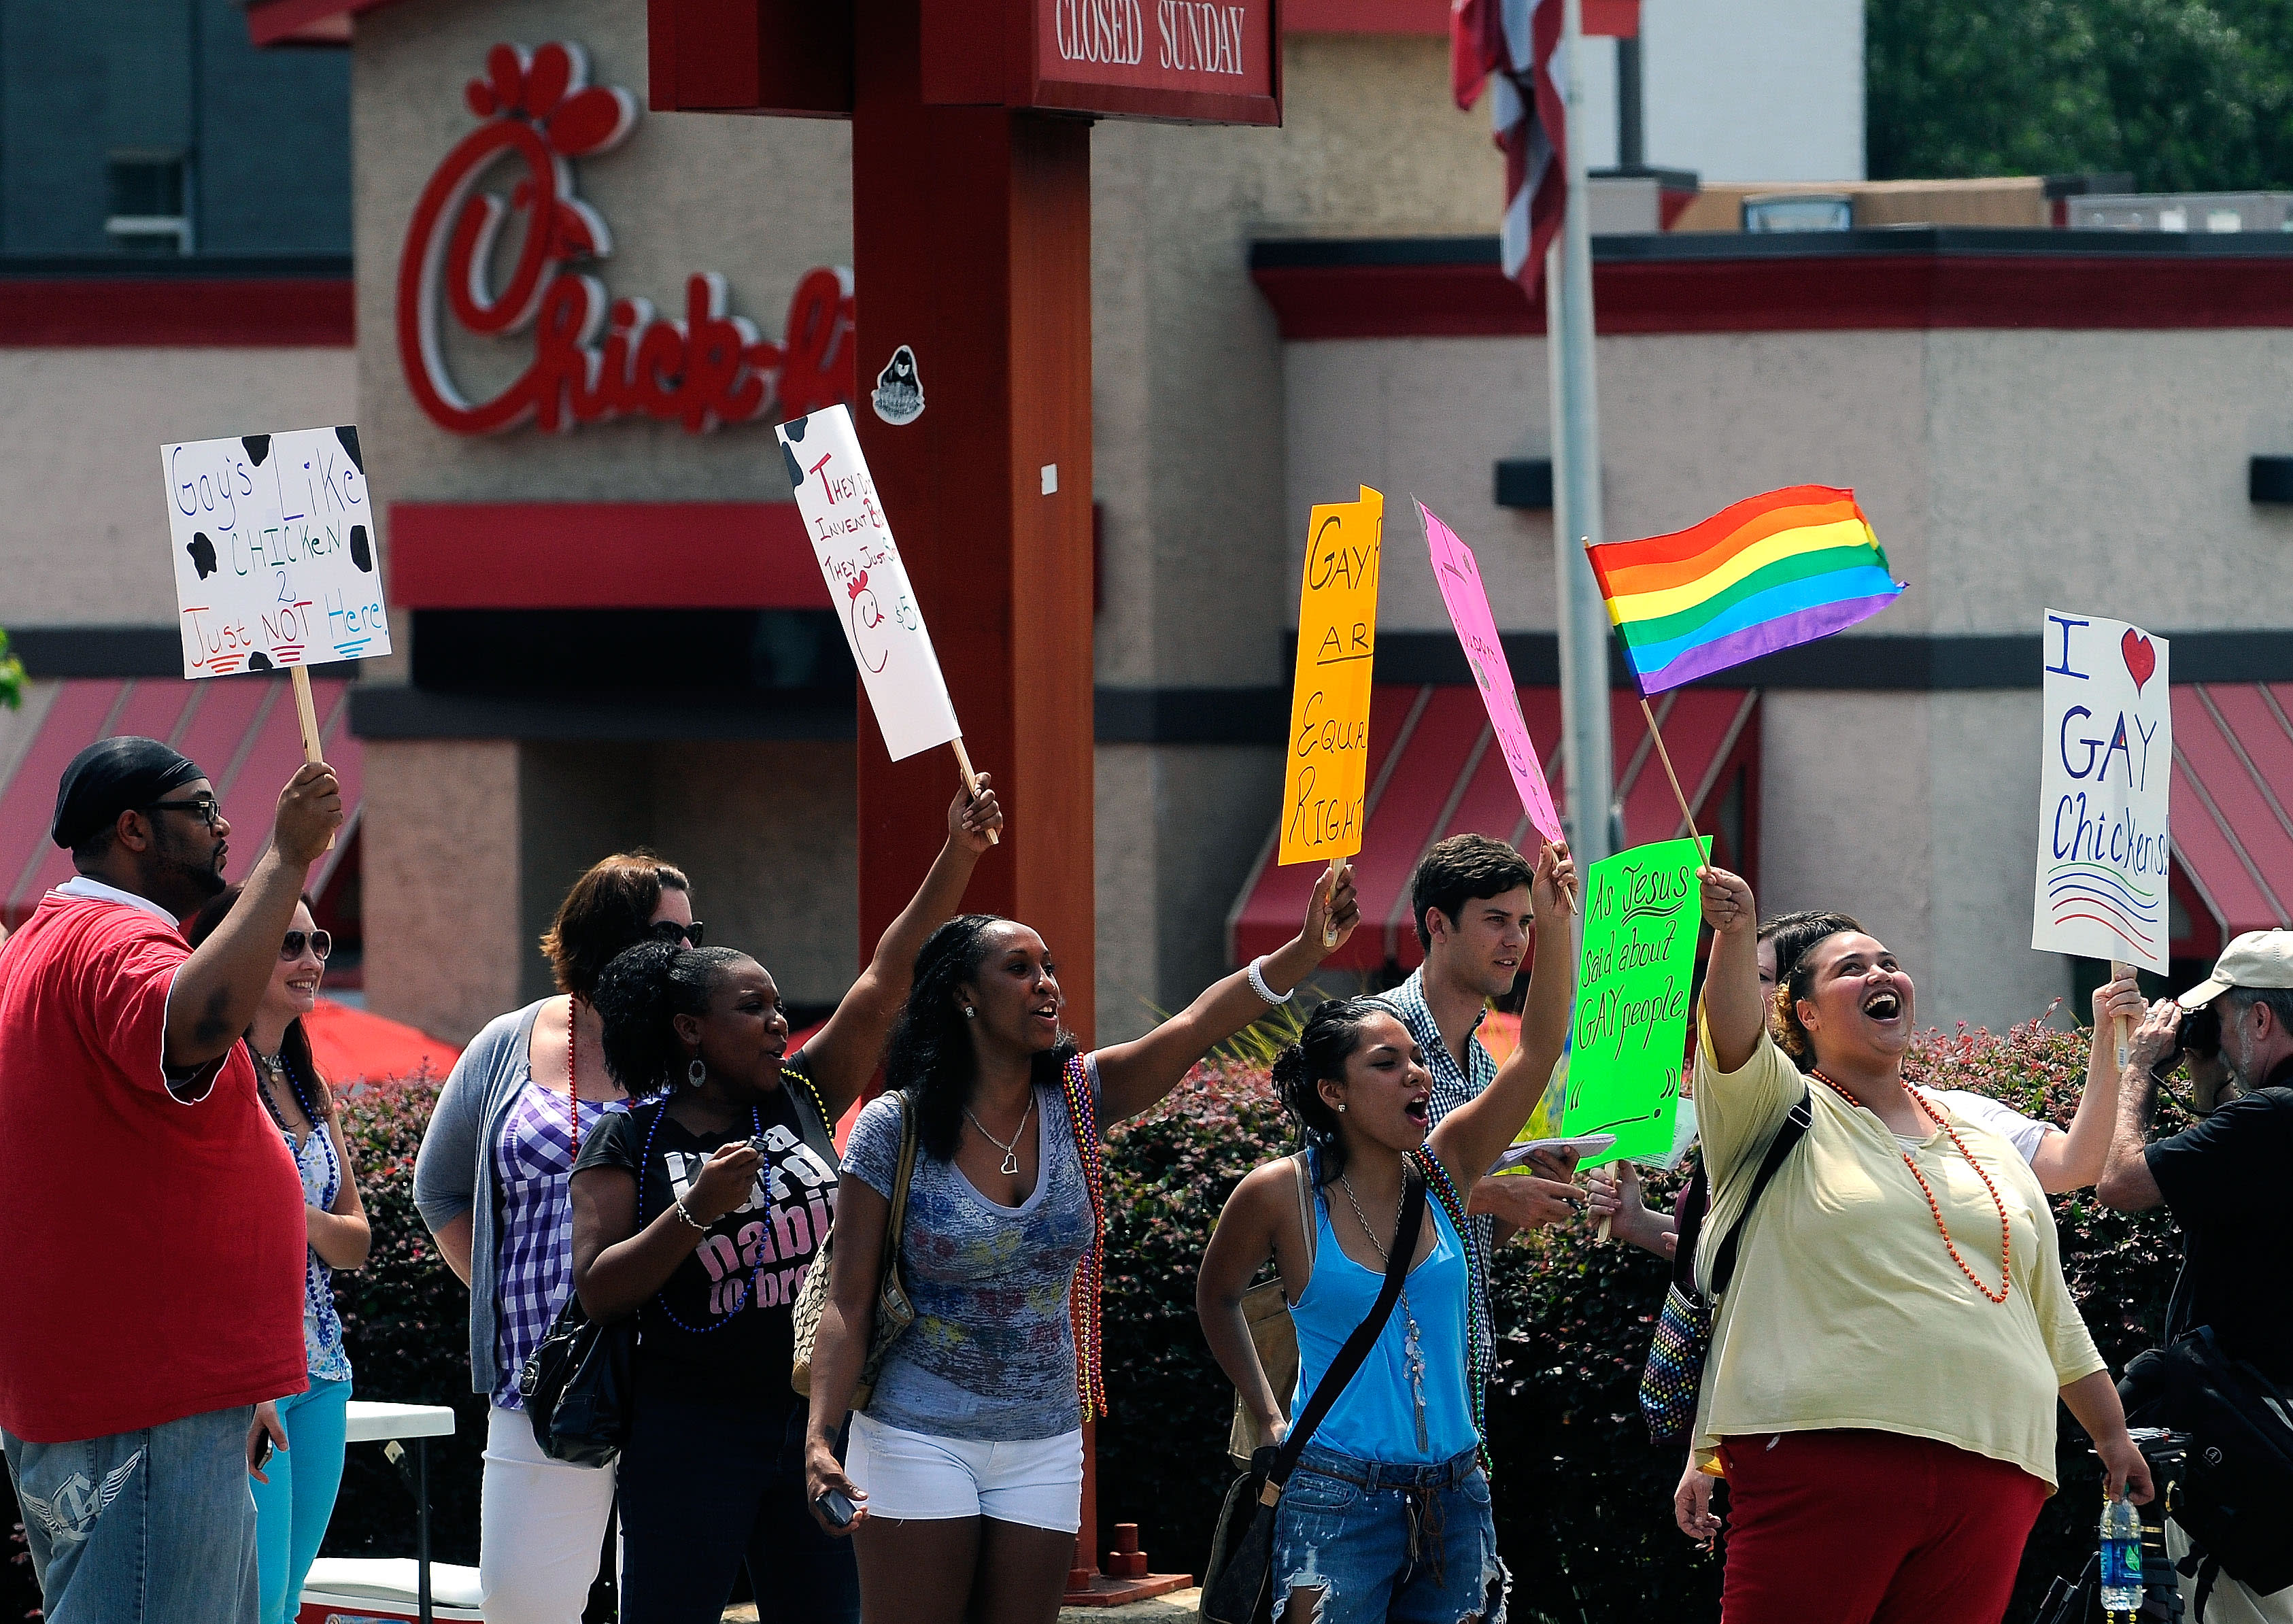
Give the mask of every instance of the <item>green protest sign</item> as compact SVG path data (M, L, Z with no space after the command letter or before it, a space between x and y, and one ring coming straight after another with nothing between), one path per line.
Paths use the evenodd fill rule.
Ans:
M1704 859L1696 840L1682 839L1633 848L1592 865L1585 878L1583 938L1562 1130L1569 1137L1613 1133L1618 1139L1612 1151L1587 1160L1662 1159L1671 1152L1685 1052L1694 959L1701 916L1696 869Z

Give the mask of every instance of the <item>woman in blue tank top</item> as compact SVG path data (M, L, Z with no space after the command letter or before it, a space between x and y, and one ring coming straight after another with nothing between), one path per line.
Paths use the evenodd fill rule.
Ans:
M1491 1343L1479 1280L1485 1263L1458 1196L1488 1170L1533 1112L1563 1051L1575 985L1573 862L1549 846L1540 854L1531 895L1537 935L1554 947L1536 956L1517 1050L1484 1093L1451 1111L1428 1136L1431 1081L1420 1050L1391 1008L1371 997L1325 1002L1273 1068L1276 1084L1307 1148L1248 1174L1228 1201L1203 1257L1197 1307L1208 1344L1269 1438L1278 1439L1378 1296L1400 1217L1406 1163L1414 1161L1430 1195L1404 1292L1370 1354L1313 1435L1278 1502L1272 1574L1274 1619L1288 1624L1502 1624L1506 1579L1496 1552L1479 1417ZM1268 1260L1276 1263L1297 1330L1301 1368L1296 1391L1279 1405L1247 1330L1240 1299Z

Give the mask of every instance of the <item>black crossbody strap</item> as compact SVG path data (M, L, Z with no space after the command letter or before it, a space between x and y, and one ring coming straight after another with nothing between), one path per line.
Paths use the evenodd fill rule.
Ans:
M1316 1429L1349 1384L1381 1336L1399 1298L1416 1246L1427 1205L1427 1192L1421 1174L1405 1160L1403 1201L1379 1296L1365 1318L1356 1328L1319 1380L1304 1409L1293 1422L1270 1468L1260 1498L1268 1505L1279 1493Z
M1740 1238L1747 1222L1767 1188L1790 1153L1811 1127L1811 1100L1805 1093L1776 1134L1758 1171L1745 1208L1723 1240L1714 1261L1709 1297L1716 1298L1726 1290L1734 1271Z

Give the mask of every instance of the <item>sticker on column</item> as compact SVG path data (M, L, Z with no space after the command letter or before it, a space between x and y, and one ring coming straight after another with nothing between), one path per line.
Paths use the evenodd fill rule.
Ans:
M904 344L898 345L879 377L871 398L876 415L893 426L909 424L922 413L926 404L913 350Z

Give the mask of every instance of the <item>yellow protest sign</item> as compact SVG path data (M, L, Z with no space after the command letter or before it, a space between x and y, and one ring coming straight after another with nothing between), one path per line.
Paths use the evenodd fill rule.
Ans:
M1383 512L1382 494L1363 486L1357 501L1314 507L1311 512L1302 582L1291 725L1287 741L1283 821L1278 861L1283 865L1342 858L1361 849L1364 832L1373 669Z

